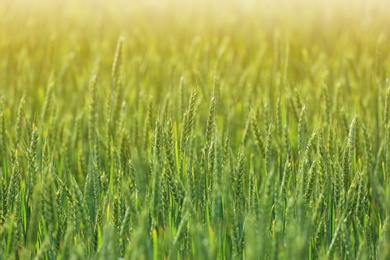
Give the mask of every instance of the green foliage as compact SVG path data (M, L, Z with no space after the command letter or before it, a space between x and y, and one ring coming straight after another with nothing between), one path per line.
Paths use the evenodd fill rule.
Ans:
M28 11L12 3L0 5L0 63L0 259L324 259L388 259L390 255L390 131L389 48L390 30L382 24L390 24L389 16L378 15L375 19L365 19L367 14L355 7L337 23L310 5L298 20L290 5L283 11L267 14L240 6L237 11L224 7L209 13L210 8L178 9L173 4L167 16L163 4L149 9L135 3L134 10L99 3L93 11L81 7L83 1L58 2L49 12L36 7ZM347 12L334 7L328 10L333 15Z

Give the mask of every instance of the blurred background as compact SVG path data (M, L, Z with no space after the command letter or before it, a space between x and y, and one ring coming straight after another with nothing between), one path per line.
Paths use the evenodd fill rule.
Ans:
M45 85L50 71L67 71L62 67L77 63L80 75L88 75L98 59L109 73L116 42L121 35L125 38L125 56L132 57L132 61L148 60L150 65L162 58L161 67L169 57L195 58L191 53L196 48L201 48L202 57L195 57L199 63L210 57L217 56L227 44L236 57L241 57L238 62L245 66L252 57L261 55L260 50L270 50L275 54L270 59L275 60L286 51L284 46L288 46L291 55L305 60L305 49L309 55L320 59L322 51L331 59L353 60L358 63L366 57L376 57L377 63L390 68L389 57L376 55L380 53L388 53L390 29L390 1L382 0L365 1L361 0L350 1L324 0L311 1L307 0L270 0L258 1L250 0L184 1L158 0L136 1L114 0L110 1L96 0L38 0L34 1L20 0L1 0L0 5L0 69L0 82L6 82L10 85L16 84L16 73L7 73L11 70L24 70L19 64L24 64L34 78L25 81ZM291 69L297 67L298 72L303 69L292 62ZM196 67L194 61L188 60L185 64ZM177 72L178 78L187 68L183 68ZM258 49L259 53L249 52ZM28 62L19 62L25 58ZM30 65L27 60L35 62Z

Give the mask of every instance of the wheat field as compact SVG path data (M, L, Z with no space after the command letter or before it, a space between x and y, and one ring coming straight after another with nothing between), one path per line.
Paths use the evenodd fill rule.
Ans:
M357 259L390 259L390 16L390 3L381 0L365 1L284 0L274 1L149 1L36 0L0 1L0 259Z

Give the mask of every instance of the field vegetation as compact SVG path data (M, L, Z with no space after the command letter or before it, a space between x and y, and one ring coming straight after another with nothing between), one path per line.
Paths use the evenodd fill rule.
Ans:
M34 3L19 0L0 2L0 259L390 259L390 25L386 1L340 1L282 1L278 3L266 1L217 1L196 3L165 1L138 3L134 1L38 1Z

